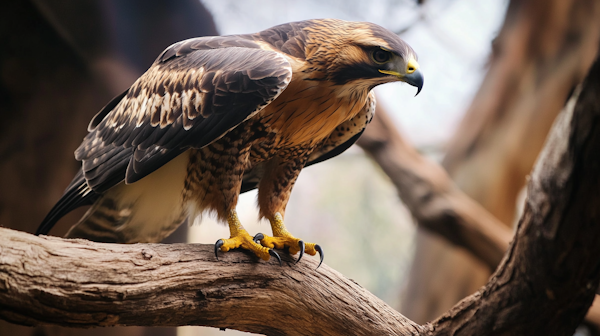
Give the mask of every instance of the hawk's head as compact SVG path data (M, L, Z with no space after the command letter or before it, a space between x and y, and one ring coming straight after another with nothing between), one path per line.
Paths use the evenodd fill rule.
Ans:
M351 84L355 87L370 89L377 85L394 81L402 81L416 87L420 93L423 83L423 76L419 68L416 54L410 46L395 34L384 28L373 23L361 22L353 22L331 19L304 21L308 24L301 29L305 32L304 40L305 56L311 75L315 79L329 80L338 85Z

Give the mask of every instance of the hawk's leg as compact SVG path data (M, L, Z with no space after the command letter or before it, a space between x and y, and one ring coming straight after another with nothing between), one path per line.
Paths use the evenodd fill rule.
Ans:
M196 202L196 207L200 209L208 209L216 211L218 218L227 221L230 232L230 239L219 239L215 244L215 254L218 259L218 251L226 252L232 249L241 248L252 252L263 260L269 260L270 256L274 256L281 262L279 256L273 251L256 243L244 228L240 222L235 209L238 199L244 171L244 167L248 158L251 144L248 140L252 133L250 126L238 127L219 140L199 150L191 150L188 166L187 176L184 186L184 199L190 199Z
M305 243L300 239L295 237L286 229L283 219L283 215L293 186L299 174L305 163L310 151L304 151L304 155L291 158L285 161L280 158L276 158L270 161L265 168L265 174L259 185L259 191L258 200L260 208L261 216L269 219L272 228L273 236L268 236L261 234L255 236L264 247L279 249L288 248L291 255L300 252L299 261L305 252L311 255L315 255L318 251L321 256L321 263L323 258L323 253L321 247L313 243ZM289 152L293 153L303 153L299 150Z
M223 252L229 251L230 249L241 248L251 251L263 260L269 260L271 255L275 256L281 265L280 257L273 250L256 243L243 227L239 220L235 210L231 210L228 217L228 221L231 237L228 239L219 239L215 245L215 254L218 258L217 252L219 248Z

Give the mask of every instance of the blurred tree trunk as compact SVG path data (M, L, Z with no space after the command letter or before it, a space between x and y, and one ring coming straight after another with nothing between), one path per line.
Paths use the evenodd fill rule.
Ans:
M600 30L600 15L598 1L589 0L553 1L530 0L526 1L511 1L503 27L495 43L488 73L454 138L450 143L444 165L461 189L507 225L511 226L515 217L516 199L539 152L555 117L561 109L574 87L582 80L596 53ZM438 316L464 297L482 286L492 270L471 255L440 238L419 229L416 254L401 312L420 324Z
M73 152L87 132L87 125L94 114L113 97L125 89L146 70L162 50L174 42L191 37L217 34L212 17L198 0L187 0L174 3L164 0L106 1L23 0L19 1L3 1L0 6L0 118L0 226L33 233L44 216L59 198L79 167L73 156ZM78 335L82 331L57 327L27 328L0 321L0 335ZM101 329L86 331L86 335L175 335L175 328L134 328ZM52 233L61 236L82 214L85 209L80 209L64 217ZM170 240L185 241L185 226L179 233L179 238Z

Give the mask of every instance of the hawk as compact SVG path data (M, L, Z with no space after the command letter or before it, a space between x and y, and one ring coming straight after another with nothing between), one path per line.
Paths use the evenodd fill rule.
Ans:
M272 249L288 247L291 254L320 254L322 263L324 253L319 245L304 242L288 232L283 222L286 206L296 179L304 167L332 158L349 148L360 136L374 114L375 99L371 89L380 84L401 80L422 90L423 80L414 50L394 33L372 23L322 19L282 24L254 34L194 38L175 43L162 52L150 68L127 90L107 104L90 122L87 135L75 152L75 158L83 164L61 198L42 222L35 234L46 234L62 216L80 206L91 205L90 210L67 232L67 237L78 237L104 242L160 242L188 218L193 218L207 211L216 213L217 218L229 224L230 238L217 240L214 254L241 247L268 261L271 255L280 258ZM239 194L257 188L260 217L270 220L272 236L260 234L252 237L240 223L235 210Z

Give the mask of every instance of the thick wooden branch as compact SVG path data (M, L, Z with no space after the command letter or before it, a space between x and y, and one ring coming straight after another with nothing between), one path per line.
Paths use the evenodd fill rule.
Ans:
M600 101L600 64L597 60L583 85L581 93L572 100L555 125L531 176L525 209L520 221L515 238L503 262L486 286L478 293L465 299L446 314L431 324L430 335L570 335L583 318L594 298L600 279L600 226L598 222L600 197Z
M419 225L440 234L456 244L465 247L487 264L492 270L496 268L504 254L513 235L512 230L504 225L486 210L459 190L442 167L420 155L413 147L406 143L394 126L392 120L379 106L374 119L357 143L376 161L390 178L396 187L402 200L411 212Z
M280 267L275 261L265 262L238 251L222 254L219 262L214 258L213 246L193 244L142 244L128 245L95 243L83 240L69 240L52 237L37 237L26 233L0 228L0 318L16 323L30 325L44 323L75 327L112 326L118 325L159 326L201 325L242 330L269 335L392 335L416 335L423 329L404 317L359 285L325 265L315 270L317 261L306 256L298 265L283 253L284 266Z

